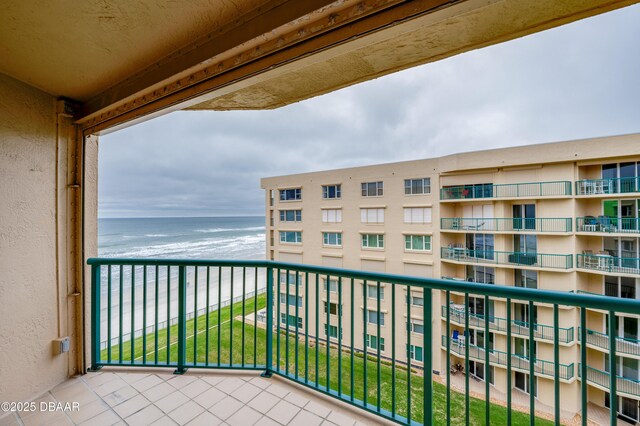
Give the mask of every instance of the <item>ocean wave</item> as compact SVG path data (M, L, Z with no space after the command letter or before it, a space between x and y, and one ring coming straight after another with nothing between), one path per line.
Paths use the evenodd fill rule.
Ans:
M234 228L220 228L198 229L193 232L206 233L217 233L221 232L244 231L256 231L263 230L266 228L263 226L256 226L256 227Z
M169 235L165 234L145 234L145 237L166 237Z

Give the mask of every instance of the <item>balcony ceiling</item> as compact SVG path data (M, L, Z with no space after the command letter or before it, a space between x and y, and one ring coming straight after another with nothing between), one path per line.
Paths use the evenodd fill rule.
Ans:
M635 3L640 0L416 0L199 0L181 1L159 0L99 0L42 2L26 0L0 3L0 71L54 95L73 99L80 105L75 115L85 127L107 127L172 109L262 109L275 108L399 70L508 40Z

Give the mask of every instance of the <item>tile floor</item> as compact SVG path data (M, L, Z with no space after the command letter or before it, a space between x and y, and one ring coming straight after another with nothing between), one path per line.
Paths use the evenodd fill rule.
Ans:
M78 402L80 407L78 411L56 412L30 412L12 413L0 418L0 426L31 425L87 425L96 426L122 424L135 425L228 425L232 426L263 425L299 425L303 426L326 425L356 425L391 424L335 400L305 389L275 376L269 379L261 378L258 372L217 372L190 371L181 376L172 374L170 370L121 370L105 368L101 371L70 379L34 400L39 408L41 403Z

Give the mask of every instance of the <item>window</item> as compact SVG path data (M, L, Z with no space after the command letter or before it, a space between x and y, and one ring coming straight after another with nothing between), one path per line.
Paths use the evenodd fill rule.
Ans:
M338 328L337 326L329 325L328 328L328 336L331 338L337 339L338 335ZM326 337L327 335L327 326L325 323L324 328L324 333ZM342 328L340 331L340 339L342 339Z
M419 179L407 179L404 181L405 191L405 195L430 194L430 178L421 178Z
M485 259L494 259L494 234L466 234L466 248L472 251L472 257L480 258Z
M380 300L384 300L384 287L380 287L378 292L378 288L377 285L367 285L367 297L370 298L377 299L378 295L379 296Z
M329 314L332 315L338 315L338 311L339 311L337 303L329 303ZM323 302L324 310L325 315L327 312L327 302ZM341 312L340 312L341 314L343 313Z
M405 250L427 251L431 251L431 236L419 235L405 235Z
M381 337L376 336L367 334L366 337L366 346L371 349L383 351L385 350L385 339Z
M373 182L363 183L361 185L362 196L368 197L379 196L383 196L383 184L382 180L377 182Z
M384 248L384 235L380 234L362 234L362 248Z
M335 293L337 293L338 289L338 280L336 279L330 279L329 282L329 291ZM323 285L323 288L326 293L327 290L327 282L325 278Z
M425 208L404 208L404 223L417 223L421 224L426 223L432 223L431 208L429 207Z
M283 222L300 222L302 219L302 211L300 210L280 210L280 221Z
M380 223L384 223L384 208L361 208L361 223L374 223L378 224Z
M472 282L488 284L495 284L495 268L491 267L479 266L471 265L467 265L467 276L466 274L467 281Z
M515 286L517 287L534 288L538 288L537 284L538 280L538 275L537 271L525 270L521 270L518 269L514 270L515 276Z
M342 234L340 233L328 232L323 232L323 244L326 246L342 246Z
M513 205L513 230L530 229L536 229L536 223L535 204L525 204L521 205Z
M301 317L297 317L293 315L288 315L284 313L280 313L280 323L289 327L302 328L302 319Z
M287 299L287 297L286 293L280 293L280 303L283 304L287 304L287 300L288 300L288 304L292 306L296 306L296 298L297 300L297 305L298 307L302 307L302 297L297 297L294 295L289 295Z
M302 280L304 279L300 276L297 280L297 274L294 272L289 272L287 275L287 272L281 272L280 275L280 283L282 284L287 283L290 285L296 285L296 282L300 287L302 284Z
M419 346L411 345L407 347L407 351L410 358L410 359L415 360L421 362L423 361L423 348Z
M342 222L342 210L340 209L323 209L322 212L322 222L325 223L338 223Z
M323 185L322 188L322 198L325 199L336 199L341 198L341 185L337 184L339 185Z
M519 372L515 372L515 387L526 393L529 393L530 387L530 378L529 374ZM534 396L537 396L537 378L534 378Z
M378 324L378 320L379 318L380 325L383 326L384 324L384 313L370 310L368 310L367 313L367 322L373 324Z
M407 324L408 328L411 332L419 334L423 334L424 332L424 325L423 321L414 319L412 319Z
M424 305L424 299L422 294L412 293L406 297L410 298L408 299L409 303L415 306L423 307Z
M280 231L280 242L283 243L294 243L298 244L303 242L302 241L301 232L299 231Z
M291 189L284 189L279 191L280 195L280 201L288 201L301 200L301 188L295 188Z

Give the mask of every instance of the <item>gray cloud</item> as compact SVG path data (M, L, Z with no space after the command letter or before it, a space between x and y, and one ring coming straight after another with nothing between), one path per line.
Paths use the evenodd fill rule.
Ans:
M256 215L264 212L264 194L259 188L260 177L438 156L463 151L637 132L640 121L640 25L640 6L634 6L555 29L398 73L273 111L197 112L178 112L102 137L100 141L99 208L101 217Z

